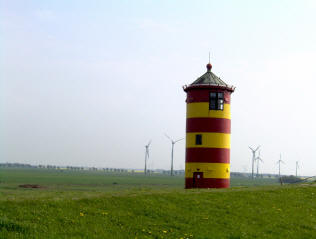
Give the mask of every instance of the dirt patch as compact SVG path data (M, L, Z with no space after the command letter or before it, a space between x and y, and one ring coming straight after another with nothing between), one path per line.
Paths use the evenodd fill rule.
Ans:
M24 188L45 188L43 186L35 184L22 184L24 185L19 185L19 187Z

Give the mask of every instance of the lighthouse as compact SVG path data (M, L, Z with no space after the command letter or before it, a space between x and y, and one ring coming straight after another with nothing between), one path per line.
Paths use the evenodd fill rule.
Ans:
M186 117L186 139L185 188L227 188L230 184L230 145L231 123L231 95L236 88L227 84L212 72L212 66L209 62L206 67L208 71L188 86L184 86L183 88L187 95L186 102L187 106Z

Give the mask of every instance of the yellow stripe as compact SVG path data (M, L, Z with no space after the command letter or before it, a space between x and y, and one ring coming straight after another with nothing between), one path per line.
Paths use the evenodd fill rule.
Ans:
M193 178L193 173L196 172L203 172L203 178L220 178L224 179L230 178L230 164L224 163L186 163L185 176L187 178Z
M199 132L196 132L192 133L187 133L186 136L186 147L189 148L230 148L230 134L220 133L211 133ZM196 135L201 133L202 137L202 145L196 145Z
M187 118L224 118L229 119L231 118L230 109L230 104L224 104L224 110L209 110L209 103L207 102L201 102L197 103L191 103L187 104Z

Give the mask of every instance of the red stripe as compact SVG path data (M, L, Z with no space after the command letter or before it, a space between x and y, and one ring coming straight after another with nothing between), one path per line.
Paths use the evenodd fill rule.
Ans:
M230 119L218 118L187 118L186 123L186 132L208 132L227 133L231 133L231 121Z
M194 184L196 185L193 185L194 178L185 178L185 187L186 189L197 188L228 188L230 185L230 179L223 179L207 178L203 178L199 179L199 181Z
M211 91L214 92L223 92L223 90L221 89L193 89L187 92L187 97L186 101L187 103L198 102L209 102L209 95ZM231 96L230 98L231 92L227 91L224 91L224 101L226 104L230 104L230 102Z
M230 149L224 148L186 148L186 163L196 162L205 163L230 163Z

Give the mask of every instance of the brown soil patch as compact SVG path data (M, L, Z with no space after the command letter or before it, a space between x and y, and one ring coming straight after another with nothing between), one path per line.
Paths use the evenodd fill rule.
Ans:
M19 185L19 187L24 188L42 188L44 187L36 184L22 184L24 185Z

